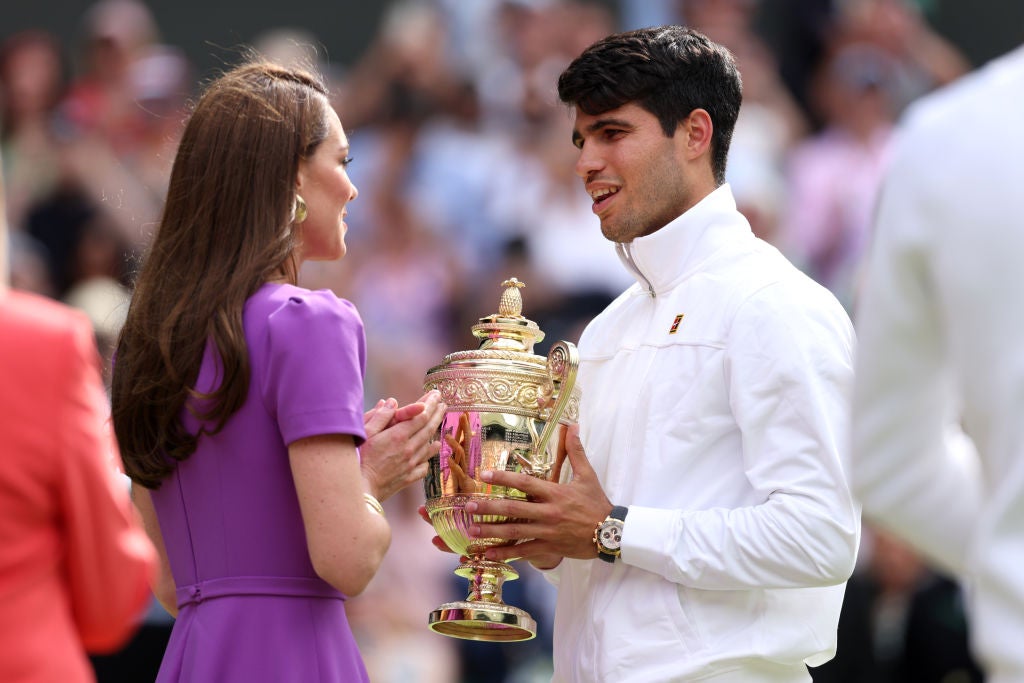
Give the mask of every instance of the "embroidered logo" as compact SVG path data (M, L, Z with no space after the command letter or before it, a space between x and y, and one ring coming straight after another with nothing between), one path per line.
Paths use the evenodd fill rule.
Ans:
M675 318L671 327L668 334L673 334L677 333L680 324L684 317L684 314L678 314Z

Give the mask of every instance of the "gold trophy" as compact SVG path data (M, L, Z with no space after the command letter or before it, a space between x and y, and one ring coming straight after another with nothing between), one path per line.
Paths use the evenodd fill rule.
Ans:
M426 508L435 531L448 547L465 558L454 573L469 580L469 594L465 600L443 604L429 615L430 629L448 636L472 640L505 642L527 640L536 636L536 622L525 610L503 603L500 591L504 581L518 578L518 572L508 563L484 559L485 549L514 543L500 538L470 539L467 530L474 521L486 523L505 521L505 517L493 515L470 515L464 505L474 498L525 499L527 495L517 489L485 483L478 477L485 469L523 472L552 481L559 481L565 456L565 430L578 419L580 392L574 385L579 358L574 344L562 341L553 344L546 359L533 353L533 345L545 337L537 324L521 315L522 301L519 290L525 284L514 278L504 281L498 313L481 319L471 330L480 341L478 349L451 353L426 373L425 390L438 389L448 409L439 430L440 453L431 459L425 481Z

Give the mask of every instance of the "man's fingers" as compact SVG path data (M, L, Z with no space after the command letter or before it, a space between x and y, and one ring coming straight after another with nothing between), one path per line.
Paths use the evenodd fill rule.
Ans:
M486 483L514 488L520 490L536 499L543 499L548 493L552 484L540 478L522 473L503 470L486 470L480 473L480 478Z
M539 540L530 540L520 543L504 546L497 546L489 548L485 551L485 556L488 560L497 561L505 561L521 559L529 560L533 557L543 557L547 558L553 555L550 546L547 542Z
M534 538L536 534L529 525L513 521L497 524L472 524L468 530L470 538L500 538L510 540L521 540Z
M468 501L465 505L465 511L475 516L494 516L507 518L511 520L526 520L543 519L544 514L542 509L542 505L537 503L505 498L491 498L484 497Z
M569 427L566 440L566 447L568 459L571 466L574 478L596 478L596 474L590 464L582 445L579 435L579 425L575 424Z
M454 554L455 551L451 550L438 535L432 538L432 544L437 548L442 551Z

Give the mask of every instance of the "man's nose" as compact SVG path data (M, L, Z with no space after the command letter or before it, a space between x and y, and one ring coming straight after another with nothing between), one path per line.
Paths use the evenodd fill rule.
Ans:
M589 148L585 145L580 151L575 166L574 171L579 177L585 181L596 171L600 170L603 166L603 161L600 156L592 146Z

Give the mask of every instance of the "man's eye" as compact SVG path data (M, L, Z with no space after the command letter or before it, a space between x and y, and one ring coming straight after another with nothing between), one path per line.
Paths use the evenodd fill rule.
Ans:
M344 157L341 161L341 165L345 167L347 167L353 160L353 156L349 155Z

